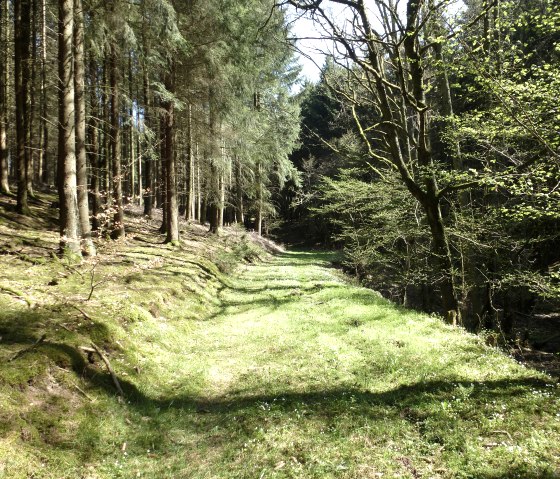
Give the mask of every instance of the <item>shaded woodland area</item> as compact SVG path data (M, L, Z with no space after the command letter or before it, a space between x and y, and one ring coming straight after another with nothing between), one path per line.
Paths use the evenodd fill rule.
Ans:
M61 248L73 254L94 254L92 233L117 239L127 234L123 213L125 204L142 203L147 216L156 208L163 208L164 218L161 229L169 242L179 241L178 211L188 220L208 221L214 234L223 224L244 223L260 232L273 210L268 193L296 173L287 157L295 143L299 126L298 109L288 92L297 74L292 65L293 55L285 38L285 15L265 1L250 2L141 0L137 1L94 1L2 0L1 5L0 106L1 120L2 193L16 192L18 214L29 214L28 202L33 200L34 190L56 185L59 193Z

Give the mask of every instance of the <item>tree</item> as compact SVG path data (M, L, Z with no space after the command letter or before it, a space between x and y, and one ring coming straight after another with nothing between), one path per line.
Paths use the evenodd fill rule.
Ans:
M10 194L8 159L9 153L7 141L8 115L8 52L7 48L8 28L8 0L2 0L0 4L0 43L2 47L0 50L0 193L6 194Z
M81 235L86 255L93 256L97 253L92 240L89 207L88 190L87 167L86 136L86 116L85 83L84 38L84 16L82 0L74 0L74 11L75 15L73 37L74 82L75 102L75 131L76 147L77 189L78 210Z
M113 196L113 207L115 211L113 218L113 226L111 235L114 240L125 237L124 210L122 182L122 166L121 161L122 157L121 146L120 98L118 52L117 42L116 38L112 38L108 47L109 86L110 90L110 149L112 164ZM112 15L117 14L114 3L110 10Z
M60 245L62 252L81 256L81 251L79 237L79 218L77 194L76 163L75 108L73 56L74 14L74 0L59 0L59 119L59 145L58 168L59 176L58 183L60 203Z
M163 159L166 165L166 193L167 197L166 202L167 213L166 242L173 244L179 242L178 216L177 193L177 183L174 130L174 102L172 98L165 102L164 109L164 143L165 155ZM174 88L174 64L172 59L169 66L170 71L166 75L166 81L165 86L168 92L173 92Z
M14 52L16 104L16 135L17 139L16 158L17 186L17 212L28 216L30 212L28 204L28 169L31 147L30 142L29 119L29 93L30 71L30 20L31 4L30 0L14 0Z

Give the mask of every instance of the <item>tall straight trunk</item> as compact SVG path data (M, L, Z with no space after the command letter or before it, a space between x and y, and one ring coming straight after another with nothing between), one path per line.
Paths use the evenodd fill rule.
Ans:
M185 218L188 222L195 219L195 163L193 152L193 143L192 120L192 104L189 103L187 109L187 166L186 187L187 193Z
M146 63L149 53L148 43L146 33L148 26L148 19L145 10L145 1L141 3L142 20L142 90L144 110L144 126L145 130L154 128L153 121L153 115L150 91L149 90L148 67ZM146 136L144 136L144 154L140 157L145 157L144 166L144 181L145 189L143 193L144 197L144 214L151 217L153 212L155 197L155 179L154 156L152 153L152 146Z
M10 194L9 179L8 150L7 138L8 116L8 99L7 95L8 71L8 49L7 45L8 31L8 15L7 6L8 0L0 0L0 95L0 193L6 194Z
M69 252L80 256L80 243L78 235L79 222L78 217L75 142L75 105L72 45L73 39L73 0L59 0L59 56L58 60L59 66L59 154L58 159L60 176L59 180L60 214L61 218L60 227L60 242L61 252Z
M74 78L75 100L75 126L77 183L78 189L77 194L79 218L82 242L85 254L94 256L96 252L92 239L90 221L88 191L87 170L86 133L85 75L84 42L84 16L82 0L74 0L75 15L74 28Z
M209 93L209 129L211 146L210 159L209 197L207 199L209 203L209 221L210 225L209 230L211 233L218 234L220 226L220 199L221 195L220 188L220 176L217 163L218 161L218 156L216 151L217 147L218 137L216 130L216 116L214 94L214 90L210 86Z
M223 173L219 175L220 202L219 207L219 226L222 227L225 225L225 181Z
M26 167L28 163L29 147L29 87L30 28L30 15L31 5L29 0L14 0L14 51L16 106L16 135L17 143L16 154L17 200L16 211L20 214L29 215Z
M138 202L139 206L143 206L143 158L144 156L142 152L140 135L140 131L141 117L140 110L137 106L135 114L135 124L138 129L135 140L136 156L137 171L138 183ZM136 98L140 99L140 86L137 84Z
M38 167L42 184L48 184L50 179L49 170L49 159L48 155L49 137L47 120L48 102L46 73L47 59L47 39L46 16L46 0L41 0L41 67L40 90L40 117L39 121L40 125L39 138L39 144Z
M166 204L167 214L166 243L175 243L179 241L178 214L177 176L176 169L174 137L174 101L171 99L166 102L164 122L165 122L164 133L166 146L165 151L166 177L166 195L167 199ZM173 94L174 90L174 65L169 66L170 71L166 76L166 89Z
M134 116L133 103L134 93L133 86L134 84L133 79L133 75L132 52L129 52L128 59L128 77L129 97L130 105L128 109L129 124L127 130L128 135L127 138L127 145L128 155L127 159L129 174L129 180L130 184L129 189L129 196L133 204L135 204L137 196L136 195L136 163L134 159L135 156L134 151Z
M225 224L225 209L226 187L225 172L226 168L226 164L225 145L223 139L221 141L221 159L222 171L219 176L219 192L220 196L219 209L219 224L222 228Z
M124 217L123 199L121 157L121 129L119 120L120 118L120 100L118 80L117 49L114 39L110 46L110 70L109 74L110 78L110 90L111 102L110 106L111 128L111 133L110 137L113 180L113 207L115 210L113 218L113 227L111 235L113 239L118 239L125 236Z
M220 226L220 210L219 201L220 197L219 174L215 158L211 158L210 179L209 179L211 186L211 196L209 199L209 221L210 225L209 230L211 233L218 234Z
M167 230L168 222L167 217L168 213L167 198L167 144L165 132L166 130L166 121L163 113L160 117L160 127L159 131L160 135L160 174L158 180L158 190L160 197L158 208L160 205L162 209L162 223L159 230L162 234L167 234ZM161 104L161 105L165 111L165 106Z
M155 156L152 165L152 173L154 181L154 193L153 198L154 204L154 208L161 208L163 203L163 197L161 180L163 167L160 160L163 149L164 148L160 145L159 153ZM165 208L162 213L165 214ZM161 137L160 142L161 144Z
M146 158L144 166L144 181L145 185L144 202L144 215L151 216L153 211L154 189L153 161L151 153Z
M243 193L242 183L241 178L241 161L236 156L234 165L235 169L235 180L236 202L236 221L240 224L244 224L245 220L244 216Z
M258 181L257 190L257 199L256 197L257 204L256 227L259 236L263 235L262 234L263 212L263 190L262 171L262 167L260 161L257 165L257 183Z
M103 118L102 123L102 153L99 164L100 172L100 182L102 189L102 196L104 204L108 207L111 203L111 192L110 169L111 163L110 158L111 140L111 113L110 102L111 94L110 87L108 83L110 64L109 56L106 56L103 63L103 70L101 92L100 91Z
M197 197L196 204L196 217L201 224L205 224L202 220L202 212L201 214L202 206L202 194L201 181L200 162L200 158L198 148L198 144L197 142L195 151L196 161L196 199Z
M96 65L92 58L89 63L91 87L90 98L90 109L91 113L88 125L90 146L89 153L91 171L92 223L92 229L97 232L100 227L100 223L99 219L101 204L101 194L100 190L101 176L99 152L99 134L98 132L99 122L98 118L99 114L99 104L97 96L98 80Z
M36 89L37 57L37 45L38 37L37 26L38 4L37 0L32 0L31 25L31 47L30 70L30 77L29 86L30 92L29 121L29 143L30 147L26 165L27 187L29 195L33 197L33 185L34 181L39 181L39 174L35 160L37 148L39 147L35 145L35 140L34 129L36 117Z

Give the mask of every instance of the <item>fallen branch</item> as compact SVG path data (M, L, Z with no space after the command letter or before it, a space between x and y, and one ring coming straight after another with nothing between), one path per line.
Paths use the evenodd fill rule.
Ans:
M77 390L85 397L92 402L96 402L94 401L96 400L89 395L82 389L77 385L74 385Z
M17 352L13 357L8 360L8 362L12 362L13 361L25 354L35 349L43 343L47 337L44 333L34 344Z
M93 319L84 311L79 307L71 303L66 303L70 306L75 309L82 314L84 318L90 321L93 321Z
M111 376L115 386L120 396L124 398L124 393L116 375L114 372L108 359L99 347L95 343L91 342L93 348L101 358L105 364Z

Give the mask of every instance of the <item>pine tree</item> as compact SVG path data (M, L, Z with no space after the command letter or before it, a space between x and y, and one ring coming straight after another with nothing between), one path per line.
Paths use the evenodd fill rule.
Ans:
M72 46L74 31L74 0L59 0L59 119L59 145L58 160L60 211L60 244L62 252L72 255L81 255L79 236L79 218L77 194L76 163L75 110L73 52Z

